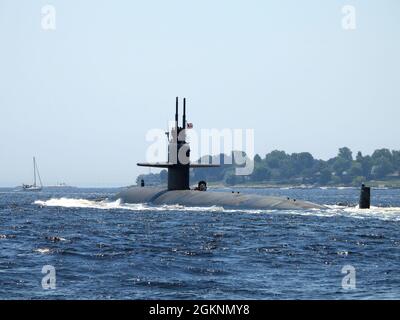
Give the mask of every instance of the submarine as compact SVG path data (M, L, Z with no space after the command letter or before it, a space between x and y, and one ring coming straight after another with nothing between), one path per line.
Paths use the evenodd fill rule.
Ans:
M166 162L152 163L137 163L137 166L159 168L165 168L168 172L168 181L167 188L145 186L143 179L140 186L136 186L128 187L116 194L115 199L119 199L123 203L131 204L140 203L145 203L153 205L180 205L192 207L204 207L217 206L226 209L285 210L294 210L327 209L324 206L311 202L281 197L239 193L240 192L219 192L207 191L207 185L206 181L200 181L196 188L190 189L190 168L197 168L218 167L218 164L190 163L190 148L189 144L186 140L186 131L188 128L188 124L186 120L186 98L183 99L183 110L182 125L179 127L178 118L179 100L177 96L176 103L175 122L171 132L167 132L168 142L168 158Z

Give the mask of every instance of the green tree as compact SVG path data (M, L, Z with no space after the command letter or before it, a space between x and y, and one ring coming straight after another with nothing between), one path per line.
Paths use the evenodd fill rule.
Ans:
M312 168L314 164L314 159L312 155L310 153L306 152L301 152L303 153L293 153L290 157L291 166L295 169L295 174L300 174L303 170Z
M347 147L343 147L339 149L339 153L338 156L339 157L343 159L348 161L352 161L353 159L352 155L352 151Z
M328 184L331 180L332 179L332 175L331 171L327 168L321 170L319 178L319 183L323 185L324 185Z
M257 163L261 163L262 161L262 159L257 153L254 158L254 162Z
M384 178L393 171L393 167L390 161L386 158L381 157L377 162L378 164L373 166L372 169L372 176L376 179L380 179Z
M337 157L334 162L333 167L334 171L336 172L337 176L342 176L350 167L352 163L349 161L341 157Z
M349 173L352 177L361 176L363 173L362 164L358 162L353 162L349 171Z
M258 182L263 181L270 179L271 175L271 173L268 168L260 166L256 166L251 176L250 175L251 180L256 181Z
M275 150L268 154L267 154L265 159L266 163L270 168L275 169L280 167L282 162L288 158L289 156L283 151L282 151Z
M356 161L360 163L362 163L364 158L363 157L362 153L360 152L362 151L358 151L356 158Z
M343 175L347 175L353 161L352 155L352 151L348 148L344 147L339 149L338 156L333 160L333 164L332 166L337 176L342 177Z
M382 158L389 160L391 163L392 159L392 154L390 150L385 148L381 149L378 149L374 151L371 157L374 162L376 161L379 162ZM373 163L376 164L378 163Z
M397 171L400 171L400 151L397 151L393 150L392 153L393 165L393 169Z

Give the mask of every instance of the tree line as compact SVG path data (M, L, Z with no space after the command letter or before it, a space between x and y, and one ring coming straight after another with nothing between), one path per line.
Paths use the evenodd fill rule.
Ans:
M191 169L191 181L196 182L202 180L228 185L245 184L289 184L293 185L306 184L326 186L333 185L356 186L372 180L382 180L399 179L400 165L400 151L385 149L386 148L376 150L370 155L364 155L359 151L354 157L352 152L347 146L339 149L337 156L327 160L315 159L311 153L305 152L288 154L284 151L275 150L263 156L257 154L254 158L254 168L253 173L247 176L236 176L235 171L235 165L231 164L235 154L234 152L230 157L222 154L218 156L221 166L216 168ZM164 170L157 174L141 175L137 178L137 182L143 179L150 184L161 184L167 182L167 171ZM208 160L212 160L211 156L207 156Z

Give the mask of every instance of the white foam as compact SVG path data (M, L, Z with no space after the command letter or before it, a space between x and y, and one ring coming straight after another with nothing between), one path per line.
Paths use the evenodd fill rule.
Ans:
M86 208L107 209L116 209L121 206L120 199L114 202L104 201L106 200L100 201L96 201L84 199L64 198L53 198L45 201L39 200L35 201L34 203L41 206L54 207L78 208Z
M400 221L400 207L375 207L373 206L369 209L360 209L358 206L354 207L346 207L334 205L327 205L328 209L322 210L318 209L314 209L307 211L293 211L293 214L306 215L313 215L323 217L334 217L341 216L354 218L361 219L370 218L374 218L382 220Z
M47 254L50 253L50 249L48 248L39 248L33 251L43 254Z
M142 203L134 204L130 204L122 203L120 199L113 201L104 200L98 201L84 199L62 198L54 198L44 201L38 200L33 203L41 206L52 207L79 208L89 208L105 210L114 210L118 209L143 212L144 211L174 211L197 212L242 213L256 214L267 213L284 213L308 216L333 217L342 216L361 219L368 218L375 218L385 220L400 221L400 207L371 207L371 209L360 209L357 207L345 207L334 205L327 206L325 210L318 209L304 210L256 210L234 209L225 209L219 206L197 207L188 207L181 205L151 205Z
M41 206L52 207L80 208L89 208L105 210L120 209L135 211L203 211L210 211L214 212L225 211L224 208L215 206L205 207L186 207L182 205L164 205L156 206L148 205L143 203L133 204L128 204L122 203L120 199L113 201L101 200L103 201L96 201L84 199L62 198L53 198L45 201L39 200L35 201L34 203Z

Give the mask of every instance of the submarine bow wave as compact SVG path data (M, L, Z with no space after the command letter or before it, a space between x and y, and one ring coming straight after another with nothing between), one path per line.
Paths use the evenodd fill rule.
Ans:
M229 209L219 206L200 207L179 205L153 205L145 203L133 203L135 204L123 203L120 198L114 201L106 200L99 201L86 199L62 198L54 198L47 200L36 200L34 204L45 207L81 208L87 208L107 210L125 210L142 212L147 211L159 212L166 211L199 212L236 213L263 214L274 213L290 214L308 216L331 217L342 216L359 219L370 218L376 218L382 220L400 221L400 207L371 207L371 209L367 210L356 207L345 207L334 205L327 205L327 209L321 210L317 209L301 210L262 210L240 209Z

